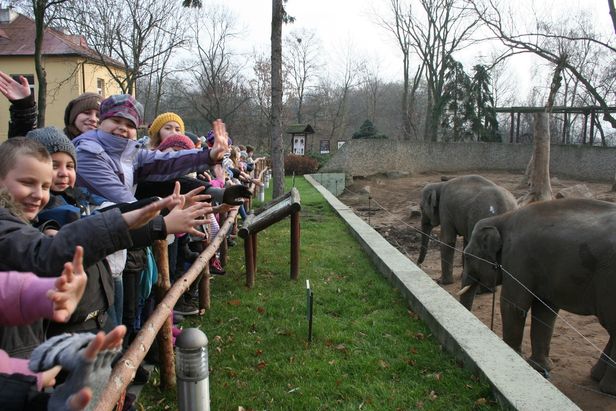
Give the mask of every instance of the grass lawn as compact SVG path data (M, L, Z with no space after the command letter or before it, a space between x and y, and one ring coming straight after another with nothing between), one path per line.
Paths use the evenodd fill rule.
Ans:
M209 343L211 410L298 410L454 410L497 409L488 384L462 369L450 355L443 351L428 329L408 307L401 295L376 270L342 222L325 201L303 178L295 178L302 200L300 280L296 282L289 280L290 220L286 219L258 234L258 252L255 288L245 288L242 239L230 251L227 275L214 278L212 282L212 309L201 317L192 317L183 323L183 327L199 327L208 335ZM137 409L154 410L177 410L175 392L162 394L155 385L158 380L155 375L141 393ZM307 343L306 295L305 279L310 280L314 295L313 342Z

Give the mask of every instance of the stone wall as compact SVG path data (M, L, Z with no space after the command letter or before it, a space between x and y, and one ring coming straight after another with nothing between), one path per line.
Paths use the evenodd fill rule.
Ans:
M342 172L351 176L366 176L380 173L399 172L419 173L426 171L436 171L447 172L471 170L499 170L522 171L527 167L533 149L532 145L491 143L435 143L416 141L407 142L384 140L352 140L343 145L330 160L319 172ZM550 173L555 176L560 175L584 180L601 181L614 181L616 170L616 148L570 146L552 145L550 156Z

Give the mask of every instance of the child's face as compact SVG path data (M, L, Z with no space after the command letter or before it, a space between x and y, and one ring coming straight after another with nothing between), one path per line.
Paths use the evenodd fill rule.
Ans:
M15 203L19 205L28 220L33 220L42 208L46 205L49 200L53 172L51 162L47 162L39 160L31 156L23 155L18 155L15 166L10 170L4 178L0 179L0 186L7 190Z
M98 127L99 117L99 111L95 109L91 109L80 113L76 117L74 123L75 127L82 133L92 130L96 129Z
M52 153L53 176L51 190L53 191L60 192L65 190L70 187L73 187L75 183L76 177L75 163L73 159L69 154L62 152Z
M137 133L136 128L132 121L129 120L122 117L110 117L103 120L100 124L99 129L103 131L114 135L120 137L132 140L136 140Z
M180 125L176 122L175 121L171 121L164 124L159 131L159 135L160 139L161 142L165 140L169 136L177 134L181 134L181 129Z

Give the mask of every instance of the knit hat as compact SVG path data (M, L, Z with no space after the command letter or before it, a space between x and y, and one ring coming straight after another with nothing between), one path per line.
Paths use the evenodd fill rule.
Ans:
M208 147L212 147L215 139L213 130L210 130L207 135L206 140ZM228 139L228 145L232 145L232 140L229 136Z
M45 127L31 130L26 134L26 138L36 141L43 145L51 155L58 152L63 152L71 156L74 162L76 163L76 153L75 148L72 143L64 133L55 127Z
M142 124L143 116L143 107L132 95L126 94L120 94L118 95L113 95L105 99L101 103L99 116L101 122L110 117L119 117L124 118L132 122L137 128Z
M99 110L101 100L101 96L99 94L90 92L86 92L77 97L69 102L65 110L64 121L65 127L73 124L78 114L92 109Z
M246 151L240 151L240 155L239 153L240 158L244 158L244 159L248 158L248 156Z
M187 131L186 130L185 135L190 138L192 142L196 145L200 140L198 136L191 132Z
M157 148L158 150L163 151L169 148L190 149L194 149L195 145L190 138L184 135L180 134L175 134L164 139Z
M64 118L65 132L68 137L75 137L82 133L74 126L75 118L81 113L90 110L99 110L101 99L101 97L98 93L86 92L77 97L69 102L65 110Z
M185 132L185 128L184 123L180 116L172 112L169 112L158 115L152 122L148 130L149 137L154 137L166 123L173 121L178 123L180 126L180 132L183 133Z

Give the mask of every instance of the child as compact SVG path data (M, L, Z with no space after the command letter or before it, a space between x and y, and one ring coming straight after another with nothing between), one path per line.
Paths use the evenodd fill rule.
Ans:
M96 398L101 388L94 382L96 378L103 381L108 378L111 368L105 359L115 355L123 337L124 329L119 327L105 337L102 333L95 337L63 337L64 348L53 339L38 347L33 354L29 368L26 360L9 358L4 352L0 352L0 403L6 408L31 411L67 409L76 410L82 409ZM29 273L7 272L0 273L0 324L25 324L41 317L51 318L58 321L67 321L83 293L87 278L83 271L83 250L78 246L72 263L66 263L62 274L56 279L43 279ZM66 383L50 395L37 391L44 387L52 386L60 369L70 372ZM90 341L86 348L81 349L81 344L85 345Z
M29 131L35 128L37 116L37 107L34 97L31 93L28 80L21 75L18 82L6 74L0 71L0 91L11 103L10 111L11 119L9 126L8 137L23 136ZM100 95L93 93L84 93L68 103L65 112L64 120L65 124L65 133L71 139L98 126L98 109L101 99Z
M102 99L100 95L96 93L86 92L69 102L65 110L64 121L65 126L64 131L67 137L71 140L80 135L86 132L97 128L99 121L99 107Z
M136 140L136 129L142 122L142 106L129 94L110 96L102 102L100 108L100 125L98 129L85 133L74 140L79 166L77 174L77 183L90 191L116 203L135 201L134 185L142 181L165 181L195 171L203 171L211 164L220 162L227 147L225 124L220 120L214 121L215 141L210 150L186 150L164 153L157 151L144 150Z
M184 122L180 116L172 112L169 112L158 115L152 122L148 130L149 138L149 147L154 150L157 149L161 142L163 142L168 136L180 134L184 134L185 130Z
M69 258L74 247L81 244L86 251L85 264L89 278L104 275L102 269L97 268L104 256L135 245L149 245L155 239L164 239L168 233L193 231L200 222L199 218L209 210L200 204L182 210L178 206L164 219L156 216L162 208L176 205L181 199L168 198L139 209L122 214L116 209L82 219L61 228L54 237L48 237L29 224L47 202L52 181L52 168L50 155L41 144L25 138L13 138L0 145L0 186L6 190L0 197L0 270L31 271L43 276L53 276L62 269L61 262ZM104 313L110 301L104 299L113 293L105 289L104 297L101 291L85 298L71 318L75 330L102 329L105 323ZM39 324L27 329L12 331L5 328L0 331L0 345L12 355L26 355L42 338L42 328ZM155 217L161 222L159 227L139 236L132 230L143 226Z

